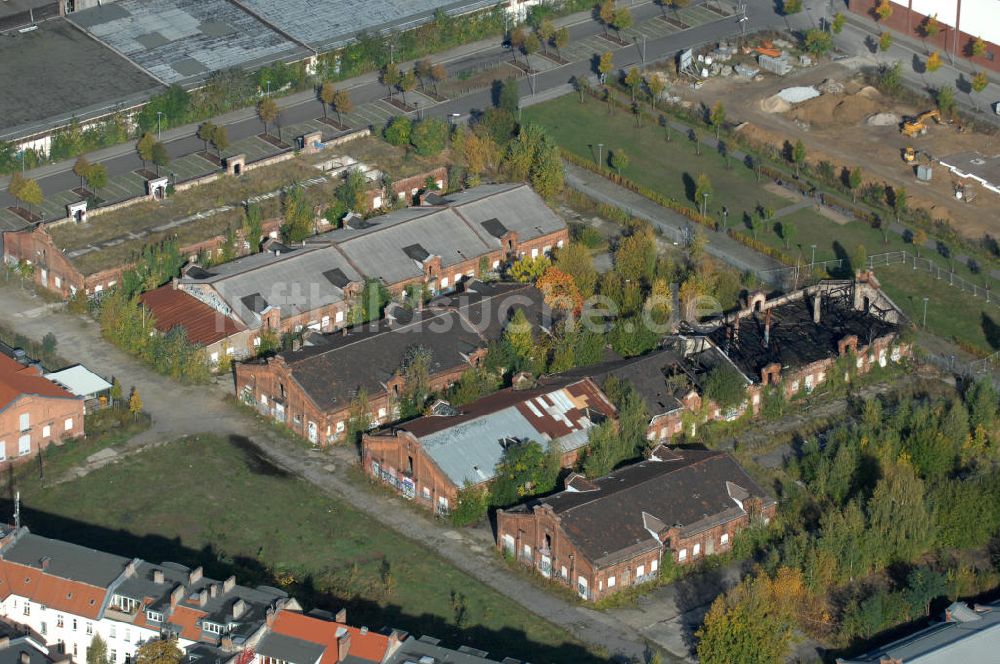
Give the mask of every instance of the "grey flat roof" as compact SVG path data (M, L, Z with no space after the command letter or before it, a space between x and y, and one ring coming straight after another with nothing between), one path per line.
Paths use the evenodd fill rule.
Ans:
M0 21L4 18L22 13L35 13L40 11L41 15L35 15L36 20L42 17L49 8L54 5L58 14L58 2L55 0L3 0L0 4Z
M277 633L271 632L263 637L254 650L260 655L273 658L291 664L315 664L324 654L326 647L319 644Z
M144 0L121 0L113 3L71 14L72 21L145 69L164 83L192 83L206 77L211 72L235 67L254 69L278 60L299 59L308 56L308 51L288 39L241 8L225 0L168 0L164 2L148 2Z
M11 75L0 97L0 139L16 135L21 136L46 129L61 120L66 121L74 117L81 119L111 111L116 104L139 103L162 86L119 55L99 43L63 19L57 18L39 24L37 29L26 33L12 32L0 34L0 62L4 71Z
M420 662L422 657L431 657L436 664L497 664L500 660L488 659L488 653L470 648L464 648L465 651L449 649L438 644L437 639L425 637L417 638L411 635L387 661L387 664L407 664L411 662ZM510 659L504 661L518 662Z
M438 9L455 14L493 6L497 0L354 0L235 0L287 34L316 50L322 51L341 46L362 31L404 30L430 20Z

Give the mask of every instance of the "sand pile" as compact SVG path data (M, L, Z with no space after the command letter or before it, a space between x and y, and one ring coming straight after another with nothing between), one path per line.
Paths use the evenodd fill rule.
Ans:
M760 101L761 110L767 113L785 113L792 109L792 105L787 101L777 94Z
M848 95L826 94L797 105L788 112L790 119L818 126L841 125L857 125L864 121L870 116L881 111L883 107L880 103L860 93L856 95Z

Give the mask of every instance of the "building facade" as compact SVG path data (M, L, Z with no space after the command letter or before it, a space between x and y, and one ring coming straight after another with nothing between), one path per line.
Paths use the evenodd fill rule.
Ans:
M314 444L323 445L345 440L351 427L352 410L365 401L369 428L396 421L406 389L404 366L411 349L420 347L431 356L427 385L430 391L443 391L484 359L490 342L499 339L514 312L521 309L533 325L543 326L546 315L541 293L529 285L469 282L462 292L440 297L417 309L409 310L397 305L386 310L385 318L330 334L311 335L310 345L236 365L236 396L268 418L285 425Z
M508 447L530 441L558 450L562 467L572 467L587 443L589 428L616 415L615 408L594 382L586 378L566 382L561 386L522 390L506 389L460 408L441 403L438 411L391 428L365 435L362 440L362 468L372 478L387 484L414 503L446 515L457 503L459 489L472 486L486 487L495 476L495 469Z
M596 601L629 587L656 579L664 564L685 564L729 549L737 532L756 522L767 523L774 515L777 503L726 453L694 449L670 449L661 445L653 449L646 461L621 468L601 478L588 479L578 474L569 475L562 492L497 512L497 546L504 554L548 577L570 586L584 599Z
M85 432L84 412L85 406L84 399L75 396L60 386L44 377L40 368L33 364L25 365L0 353L0 464L8 464L30 459L50 444L59 444L70 439L82 437Z

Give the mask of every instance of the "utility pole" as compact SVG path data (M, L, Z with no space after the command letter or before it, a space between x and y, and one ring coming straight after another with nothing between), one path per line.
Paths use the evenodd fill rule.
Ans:
M536 93L535 84L536 72L532 71L529 75L529 81L531 89L532 95L533 97Z
M603 162L602 161L602 155L603 143L598 143L597 148L598 146L598 161L597 159L598 166L602 166Z
M160 140L161 132L161 117L163 113L161 111L157 111L157 140L159 141Z
M811 247L812 252L812 256L810 266L811 270L814 269L815 263L815 258L816 244L812 244Z
M928 298L924 296L923 301L923 317L922 328L926 330L926 322L927 312Z
M641 58L644 68L646 64L646 38L647 40L645 33L642 36L642 41Z

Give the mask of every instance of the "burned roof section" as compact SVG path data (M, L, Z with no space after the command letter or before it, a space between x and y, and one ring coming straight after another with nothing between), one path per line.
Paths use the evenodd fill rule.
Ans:
M875 287L858 282L825 282L815 288L798 291L773 302L763 302L759 308L753 307L720 323L708 336L715 345L732 360L749 379L759 381L762 369L776 362L783 368L804 366L823 359L836 358L839 354L841 342L854 335L860 346L866 346L877 339L900 331L903 323L902 315L891 301Z

